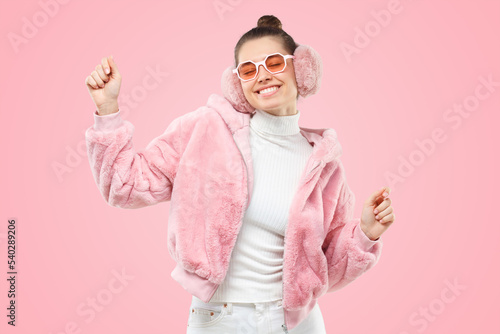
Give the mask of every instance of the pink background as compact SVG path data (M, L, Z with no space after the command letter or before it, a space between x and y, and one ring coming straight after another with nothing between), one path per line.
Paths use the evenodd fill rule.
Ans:
M114 209L103 200L93 179L86 154L84 131L93 124L94 106L84 82L103 56L113 55L123 77L120 102L125 118L135 124L134 145L140 151L174 119L205 104L210 93L220 93L221 72L233 62L233 47L243 33L255 26L260 15L275 14L298 43L310 45L320 53L325 67L321 92L299 103L301 127L333 127L338 133L349 183L356 195L358 218L364 202L372 192L385 185L390 187L396 221L383 236L384 246L380 263L349 286L319 299L328 333L359 334L474 333L499 333L500 222L493 209L498 205L499 168L500 44L500 0L467 1L265 1L223 0L183 1L81 1L31 0L12 2L2 1L0 12L1 56L0 92L2 163L2 192L0 242L0 333L185 333L191 296L169 276L175 265L166 248L169 203L136 210ZM17 219L17 328L7 326L7 220ZM156 67L165 74L154 89L144 90L143 82ZM133 276L119 291L110 292L115 270ZM399 2L387 25L378 24L373 13L379 13ZM359 49L348 58L340 49L348 44ZM100 309L91 319L89 301L95 298ZM366 28L370 34L365 44L357 35ZM481 80L490 78L496 85L487 90ZM468 111L462 115L452 110L463 104ZM450 284L463 287L450 290ZM218 12L216 6L227 6Z

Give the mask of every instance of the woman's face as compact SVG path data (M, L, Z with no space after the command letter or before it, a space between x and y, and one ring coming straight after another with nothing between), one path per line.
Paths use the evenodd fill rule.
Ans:
M289 58L284 72L272 74L265 69L263 65L259 66L258 73L255 79L245 82L240 80L246 100L255 108L278 116L293 115L297 113L296 107L297 97L297 87L293 63L293 59ZM250 60L257 62L264 60L267 55L278 52L284 55L288 54L278 39L270 36L260 38L248 41L241 46L238 57L238 64L243 61ZM259 94L259 91L269 86L279 86L278 90L269 95Z

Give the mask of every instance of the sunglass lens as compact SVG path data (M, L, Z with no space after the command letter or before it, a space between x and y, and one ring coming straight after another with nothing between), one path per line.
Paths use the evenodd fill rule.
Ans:
M256 73L256 69L255 64L254 64L250 62L245 62L247 63L240 64L240 66L238 70L239 74L239 75L242 79L246 80L250 79L254 77Z
M268 56L266 63L266 65L270 72L274 73L283 70L285 66L285 58L280 55L273 55L269 57Z

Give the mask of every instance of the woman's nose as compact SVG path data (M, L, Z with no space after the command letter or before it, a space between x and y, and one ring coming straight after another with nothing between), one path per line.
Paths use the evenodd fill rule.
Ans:
M258 76L257 74L258 80L259 82L263 80L266 80L271 78L271 74L265 69L264 65L259 65L258 72Z

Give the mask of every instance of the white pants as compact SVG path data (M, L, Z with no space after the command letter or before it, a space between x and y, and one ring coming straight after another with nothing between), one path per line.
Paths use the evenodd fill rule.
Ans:
M233 303L229 302L225 303L215 302L206 303L192 295L192 301L189 312L189 317L187 327L187 334L283 334L284 315L281 299L275 301L259 303ZM326 334L325 326L323 316L318 304L316 304L306 319L305 319L296 327L288 331L289 334Z

